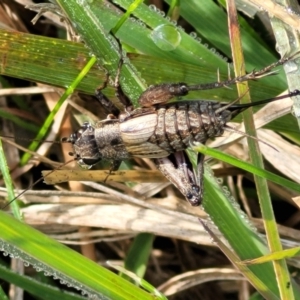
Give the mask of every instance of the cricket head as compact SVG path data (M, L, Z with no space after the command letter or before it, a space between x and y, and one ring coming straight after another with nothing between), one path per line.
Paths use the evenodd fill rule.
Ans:
M67 141L71 143L73 147L74 152L73 154L81 167L88 169L97 163L102 159L102 156L98 149L97 144L95 138L95 129L90 123L86 122L81 126L81 128L74 133L70 135Z

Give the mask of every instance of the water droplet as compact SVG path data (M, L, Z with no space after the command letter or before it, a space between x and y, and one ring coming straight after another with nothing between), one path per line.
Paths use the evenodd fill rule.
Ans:
M152 4L150 6L149 4L149 9L156 12L157 10L156 6Z
M171 25L160 25L153 30L151 34L151 37L153 41L156 45L158 47L162 50L167 51L171 51L177 48L180 43L181 40L181 36L177 28Z
M159 13L163 18L165 16L165 12L160 10L159 9Z
M232 203L236 203L235 199L232 195L230 198L229 196L229 201Z
M185 30L182 26L178 25L177 28L179 31L185 32Z
M192 38L196 39L197 37L197 33L195 32L191 32L190 35Z
M217 183L221 185L223 183L223 179L221 178L216 178L216 181L219 182Z

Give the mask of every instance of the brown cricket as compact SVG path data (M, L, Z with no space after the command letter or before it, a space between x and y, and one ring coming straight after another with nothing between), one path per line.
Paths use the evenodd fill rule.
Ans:
M87 122L83 124L81 128L67 139L73 146L75 156L81 166L89 168L103 159L115 162L134 157L153 158L158 168L179 190L193 207L200 205L203 197L203 166L204 158L202 154L198 154L198 166L196 172L194 172L184 150L198 142L205 144L209 138L221 136L226 128L226 123L231 120L237 115L249 107L259 105L284 98L298 95L300 91L296 90L283 96L247 104L223 103L205 100L191 101L182 101L168 104L167 102L174 97L187 95L192 90L212 89L252 79L256 79L269 73L271 69L292 59L294 57L284 58L273 64L259 71L254 71L246 75L225 81L208 84L190 85L182 83L154 85L148 88L139 98L140 108L122 113L118 117L110 118L98 122L94 125Z

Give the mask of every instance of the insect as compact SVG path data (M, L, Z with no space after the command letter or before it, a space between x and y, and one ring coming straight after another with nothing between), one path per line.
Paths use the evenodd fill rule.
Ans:
M114 116L102 121L97 122L94 126L86 121L78 131L71 135L66 141L72 143L75 157L79 164L85 168L89 168L103 159L113 161L115 166L122 160L134 157L149 158L153 159L158 168L168 180L174 184L192 206L200 205L203 195L203 171L204 155L198 154L197 170L194 172L185 152L187 148L197 142L205 144L209 138L213 138L222 135L226 129L226 123L250 106L260 105L274 100L283 99L279 97L248 104L222 103L202 100L196 101L183 101L172 103L166 103L174 97L187 95L189 91L214 88L257 78L266 74L274 67L280 65L293 58L284 58L273 64L259 71L254 71L246 75L225 81L210 84L190 85L184 83L166 84L155 85L148 88L139 98L140 108L123 112L118 116ZM282 97L292 97L299 94L300 91L296 90Z
M258 71L254 71L246 75L220 82L206 84L190 85L183 83L162 84L151 86L140 95L139 100L140 108L134 109L128 106L129 101L123 93L121 88L117 86L117 92L126 108L124 112L114 115L110 115L104 120L92 125L86 121L78 130L62 141L71 143L73 147L73 154L79 165L85 168L90 168L102 160L109 160L113 162L113 166L110 171L116 170L122 160L136 157L153 159L157 167L168 180L174 184L192 206L200 206L203 195L203 184L204 156L199 152L196 171L194 170L185 152L187 148L198 142L205 144L209 138L221 136L228 127L226 123L249 107L263 104L288 97L299 95L300 91L296 90L280 97L255 102L247 104L223 103L205 100L181 101L174 103L168 103L172 98L186 95L193 90L200 90L218 88L268 75L273 68L293 59L298 53L290 57L282 59ZM103 104L110 108L109 99L100 99ZM119 68L123 65L121 60ZM98 91L98 97L101 97Z

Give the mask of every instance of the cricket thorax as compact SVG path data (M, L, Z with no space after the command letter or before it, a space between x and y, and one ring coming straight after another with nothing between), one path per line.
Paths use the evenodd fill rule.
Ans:
M119 122L116 118L116 120L106 120L99 122L94 126L87 122L85 122L79 130L75 133L70 136L69 141L72 143L75 156L79 163L82 167L89 168L97 163L102 159L119 160L125 159L129 157L122 140L120 136Z

